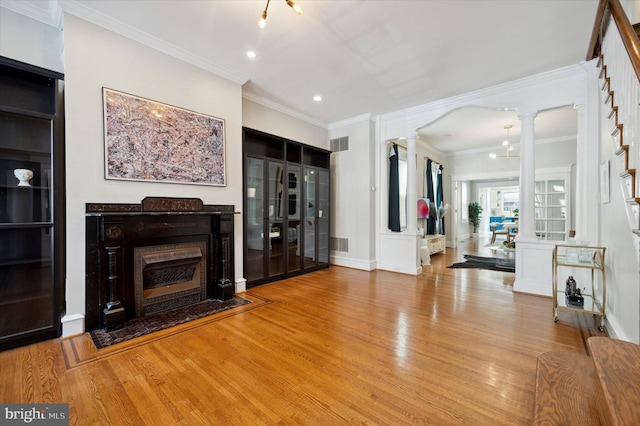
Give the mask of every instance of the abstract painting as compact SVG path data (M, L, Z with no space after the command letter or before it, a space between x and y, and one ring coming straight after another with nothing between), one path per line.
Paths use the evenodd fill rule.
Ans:
M225 186L225 137L224 120L109 89L103 88L105 147L105 178L111 179Z

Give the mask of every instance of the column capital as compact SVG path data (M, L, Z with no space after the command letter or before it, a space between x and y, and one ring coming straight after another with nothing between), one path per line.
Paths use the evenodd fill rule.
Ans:
M518 112L517 116L519 120L524 121L528 119L532 120L536 118L538 114L538 110L523 110Z

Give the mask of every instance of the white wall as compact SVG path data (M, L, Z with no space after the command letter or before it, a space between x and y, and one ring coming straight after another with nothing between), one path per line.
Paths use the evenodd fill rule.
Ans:
M63 45L61 31L51 26L4 8L0 8L0 55L33 65L59 72L64 72L62 56Z
M621 0L620 2L632 25L640 22L640 0Z
M277 136L323 149L329 150L329 139L326 125L312 120L297 119L288 114L273 109L245 97L242 103L242 122L243 126Z
M623 189L625 184L623 179L618 175L622 170L618 169L619 159L615 156L613 143L609 130L610 123L606 120L606 110L601 115L601 121L600 126L601 132L600 155L601 161L610 160L610 202L595 205L601 218L599 240L598 244L606 247L605 260L607 287L607 300L605 312L608 321L613 327L618 338L640 344L640 312L639 308L640 292L638 274L639 267L638 260L638 238L632 234L627 215L626 195ZM599 193L599 188L593 188L594 192Z
M66 291L67 315L63 320L63 334L68 335L83 331L79 320L85 309L85 215L85 202L138 203L146 196L193 197L202 199L205 204L233 204L238 212L242 207L242 101L241 86L132 41L67 13L65 17L66 135L67 230L67 274ZM226 138L226 187L104 180L104 152L102 86L224 119ZM235 222L235 279L243 278L242 259L242 218L237 214Z
M374 124L368 115L330 125L329 138L349 137L349 150L338 152L331 154L332 204L331 237L348 238L348 252L331 252L331 263L366 270L376 269L375 256L375 174Z

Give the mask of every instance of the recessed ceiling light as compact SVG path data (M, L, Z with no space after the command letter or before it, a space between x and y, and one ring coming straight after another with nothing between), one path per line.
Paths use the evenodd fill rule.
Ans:
M322 96L320 95L316 95L312 97L315 102L319 102L322 101Z
M257 56L257 54L253 51L248 51L247 53L247 57L249 57L251 59L255 59Z

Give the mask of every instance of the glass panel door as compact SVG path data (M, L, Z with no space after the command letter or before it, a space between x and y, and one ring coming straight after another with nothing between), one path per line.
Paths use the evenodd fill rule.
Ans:
M288 200L287 211L288 225L286 238L287 250L287 273L294 273L300 270L301 266L301 257L300 247L301 241L300 237L301 227L301 211L300 207L301 201L301 195L300 191L301 181L300 177L301 167L298 165L287 163L287 188Z
M329 183L329 172L325 169L318 169L318 203L317 218L318 240L318 259L321 264L329 264L329 246L330 240L329 231L330 203L329 196L330 192Z
M310 268L316 266L317 262L316 247L316 216L317 206L316 197L317 193L316 178L316 170L311 167L305 167L305 180L304 209L305 216L304 217L302 241L303 252L303 263L304 268Z
M268 175L268 228L265 233L268 237L268 277L284 274L284 261L283 257L284 253L283 241L284 220L286 216L287 203L285 198L286 194L284 186L284 168L282 162L269 160Z
M46 327L52 327L54 318L52 239L53 234L51 177L52 163L52 120L2 112L0 116L0 296L0 336L8 336Z
M246 225L245 232L247 236L246 246L246 252L245 273L249 282L264 279L266 275L265 268L265 242L264 238L265 218L264 210L265 198L264 171L264 159L248 157L246 168L246 180L247 189L245 209Z

